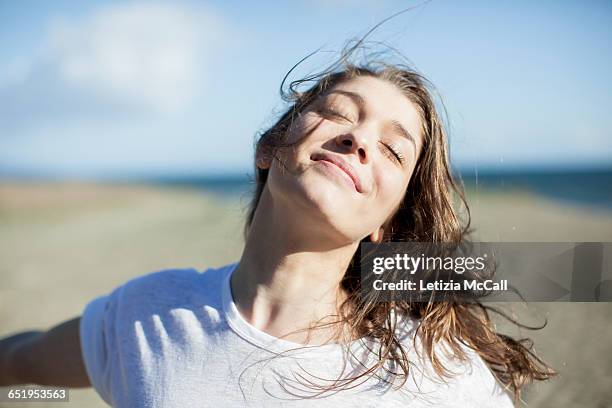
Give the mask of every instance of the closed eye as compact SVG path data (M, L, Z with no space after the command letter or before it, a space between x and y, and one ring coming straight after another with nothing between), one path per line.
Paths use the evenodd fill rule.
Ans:
M395 160L396 161L400 164L404 164L404 157L397 147L393 146L381 141L380 143L383 145L385 154L391 159Z
M352 123L352 119L346 115L334 109L327 107L323 107L316 111L322 115L322 116L330 118L335 118L344 120Z

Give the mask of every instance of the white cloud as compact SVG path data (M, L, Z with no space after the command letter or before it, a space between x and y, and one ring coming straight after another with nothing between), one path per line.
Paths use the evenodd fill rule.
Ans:
M80 19L57 19L49 24L46 37L42 42L40 54L27 59L21 58L4 69L0 86L0 98L3 110L0 116L11 131L35 121L39 124L46 119L57 120L58 116L70 117L82 114L107 120L114 114L123 115L130 111L158 114L169 114L186 109L206 85L207 60L221 38L227 38L227 31L218 17L208 10L176 4L135 3L103 7Z
M49 32L48 51L63 81L69 86L78 87L99 94L116 98L123 98L132 103L141 104L165 112L181 109L191 101L203 77L205 47L220 28L213 17L201 12L195 14L188 10L169 5L141 4L117 6L100 11L89 18L79 22L57 21L52 24Z

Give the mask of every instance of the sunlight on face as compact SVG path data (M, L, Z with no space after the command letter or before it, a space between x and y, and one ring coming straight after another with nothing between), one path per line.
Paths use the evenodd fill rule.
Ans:
M294 147L280 152L286 163L288 172L282 172L277 164L272 166L268 179L270 191L286 203L293 203L306 221L320 223L321 229L332 230L341 240L355 242L360 240L381 226L390 217L401 201L406 191L422 145L421 119L414 104L393 84L377 78L364 76L347 81L332 88L312 103L294 123L289 132L288 141L296 143Z

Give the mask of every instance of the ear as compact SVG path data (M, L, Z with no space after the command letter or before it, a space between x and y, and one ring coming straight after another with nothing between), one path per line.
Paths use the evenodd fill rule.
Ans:
M370 234L370 241L374 243L381 243L384 235L384 229L385 228L381 227L379 228Z
M265 143L261 143L257 148L256 153L256 166L260 169L270 169L272 161L272 157L273 157L271 148Z

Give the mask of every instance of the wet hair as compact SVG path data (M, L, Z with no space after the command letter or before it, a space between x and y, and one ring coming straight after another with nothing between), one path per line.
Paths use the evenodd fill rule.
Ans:
M288 77L295 67L285 77L281 85L281 97L290 105L275 123L259 135L255 146L256 154L271 154L274 160L283 161L279 151L292 145L287 142L287 136L295 120L314 102L331 89L354 78L367 77L378 78L394 85L411 101L418 111L421 123L422 147L408 187L399 206L384 229L383 242L435 242L458 243L466 239L470 232L470 211L460 182L451 172L445 123L439 111L445 112L440 97L437 108L435 87L422 75L405 63L389 63L372 52L365 62L357 63L349 61L357 50L363 50L365 42L363 38L346 46L338 59L322 72L293 81L284 89ZM359 250L353 257L341 281L341 288L349 295L340 307L335 323L339 326L349 327L352 334L358 338L376 339L376 349L370 350L377 360L360 374L334 383L323 391L349 387L364 377L377 375L380 369L391 376L391 382L400 379L400 387L409 377L410 363L407 350L398 334L401 316L408 316L417 322L416 333L422 352L430 361L437 374L443 377L452 375L440 353L441 344L457 359L467 361L466 347L475 351L486 363L499 382L518 399L523 386L535 380L546 380L556 373L535 355L529 339L516 339L497 332L491 320L491 312L500 314L521 327L526 327L499 310L478 301L470 302L441 301L415 302L400 300L389 302L380 301L381 292L371 291L364 297L360 292L361 283ZM246 238L267 180L269 171L256 165L254 194L249 206L244 232ZM361 242L370 242L367 236ZM310 83L305 91L299 90Z

